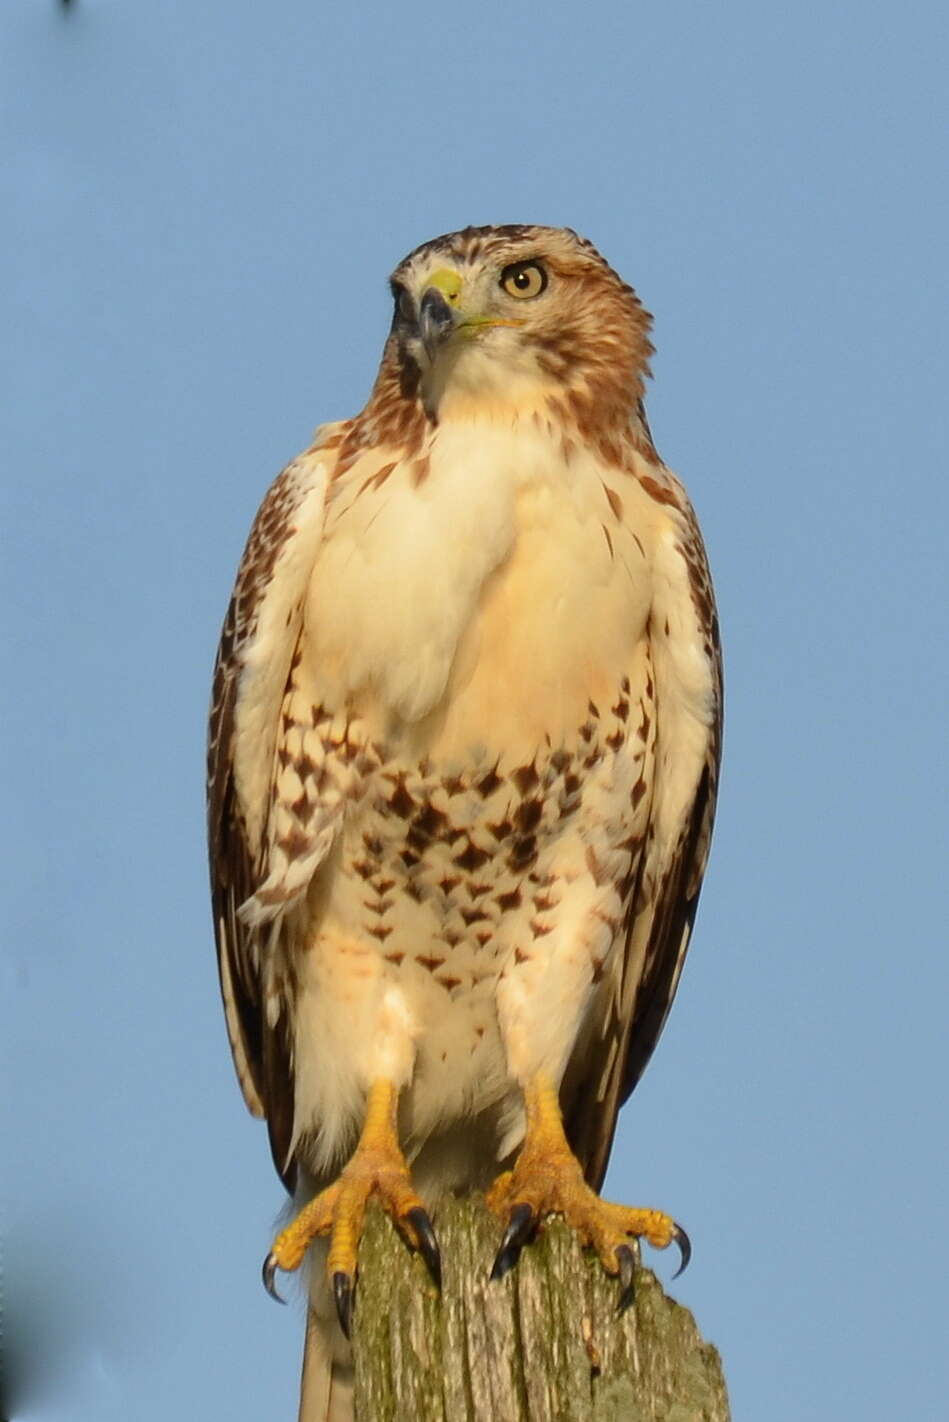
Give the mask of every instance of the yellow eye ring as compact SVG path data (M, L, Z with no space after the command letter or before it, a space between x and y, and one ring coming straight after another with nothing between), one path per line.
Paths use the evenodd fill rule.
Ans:
M529 299L537 297L546 289L548 282L547 273L541 264L532 259L511 264L503 269L500 276L500 284L505 293L517 299Z

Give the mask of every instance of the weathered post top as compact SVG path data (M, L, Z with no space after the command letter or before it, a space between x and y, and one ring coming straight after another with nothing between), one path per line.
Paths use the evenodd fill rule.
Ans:
M420 1258L409 1253L379 1209L372 1209L362 1244L353 1333L357 1422L620 1422L729 1422L729 1411L721 1361L715 1347L702 1341L690 1312L667 1297L651 1271L638 1272L634 1305L623 1315L616 1315L617 1286L563 1225L552 1219L503 1281L488 1279L497 1243L497 1222L477 1199L445 1203L436 1216L444 1269L443 1289L439 1296Z

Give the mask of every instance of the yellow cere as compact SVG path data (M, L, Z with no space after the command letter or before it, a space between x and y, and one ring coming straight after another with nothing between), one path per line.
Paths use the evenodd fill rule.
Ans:
M458 272L447 268L439 268L427 278L426 286L439 290L449 303L456 304L460 295L463 283Z

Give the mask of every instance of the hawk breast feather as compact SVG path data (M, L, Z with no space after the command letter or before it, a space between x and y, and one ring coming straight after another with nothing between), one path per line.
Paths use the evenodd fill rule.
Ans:
M692 510L680 484L660 465L639 481L662 508L665 532L657 551L649 634L657 717L656 770L648 834L628 912L622 966L589 1015L565 1076L563 1095L568 1136L592 1184L602 1183L619 1109L641 1076L663 1027L681 973L708 853L717 784L721 723L721 675L716 616L705 555ZM293 1129L293 1078L287 1017L267 1013L268 923L249 924L239 912L267 877L266 824L282 699L301 629L303 597L320 542L325 493L335 455L319 445L284 470L272 487L254 524L225 623L215 674L209 765L209 796L214 904L222 993L237 1072L251 1112L268 1117L275 1159L288 1185L295 1171L287 1156Z

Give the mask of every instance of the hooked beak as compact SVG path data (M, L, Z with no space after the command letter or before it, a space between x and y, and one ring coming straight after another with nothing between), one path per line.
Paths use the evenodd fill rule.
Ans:
M419 335L424 349L430 361L434 361L439 348L455 328L455 314L444 294L436 286L429 286L423 294L419 308L418 323Z

